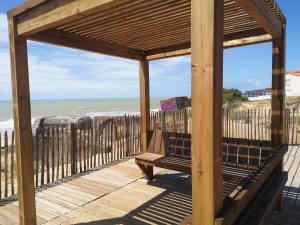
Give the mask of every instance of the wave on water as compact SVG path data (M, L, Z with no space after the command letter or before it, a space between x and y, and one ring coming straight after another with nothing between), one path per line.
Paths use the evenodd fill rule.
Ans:
M107 117L124 116L125 114L128 115L140 115L140 112L138 111L109 111L105 112L89 112L82 116L94 117L103 116ZM13 118L11 118L7 120L0 121L0 133L4 133L5 131L12 132L14 128L14 123ZM33 117L31 118L32 126L36 120L37 119L39 119L39 117ZM151 109L151 112L155 112L159 111L159 109ZM70 116L65 116L68 117ZM80 117L79 115L78 117Z
M13 131L14 129L14 122L13 118L10 118L10 119L2 121L0 121L0 133L4 133L6 131L9 133ZM34 118L31 118L32 125L33 125L37 118L33 117Z
M112 117L116 116L133 115L140 115L140 112L138 111L109 111L107 112L92 112L86 113L86 116L94 117L101 116L110 116ZM151 109L151 112L155 112L159 111L159 109Z
M0 131L1 133L6 131L11 132L13 130L14 126L14 122L12 118L4 121L0 121Z

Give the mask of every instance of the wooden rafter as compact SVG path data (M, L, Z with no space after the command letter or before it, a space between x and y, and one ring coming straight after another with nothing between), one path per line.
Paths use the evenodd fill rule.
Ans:
M258 24L260 24L262 28L264 28L270 35L271 33L274 38L277 38L281 36L282 28L282 24L275 13L271 9L266 1L256 0L236 0L240 7L244 9L252 18L256 20Z
M18 25L18 34L24 36L28 37L39 32L45 32L49 29L54 29L77 36L80 36L119 46L123 46L140 51L151 51L157 49L169 48L167 46L184 45L191 42L191 0L92 0L88 1L82 0L32 0L9 12L16 17ZM264 34L268 33L275 37L278 33L278 25L284 22L285 18L278 6L274 0L266 0L262 1L254 0L224 0L224 39L235 40L247 37L233 38L237 34L263 30ZM250 37L260 36L254 32ZM176 51L181 50L184 48L176 49Z
M113 7L125 2L127 2L130 0L88 0L90 1L82 0L76 0L72 1L68 0L54 0L45 3L39 7L21 15L18 19L18 35L28 35L64 24L65 23L81 18L83 18L94 13L105 10L109 8Z
M82 50L111 55L130 59L139 60L143 60L145 57L143 52L123 46L120 46L97 40L77 35L72 34L65 32L53 29L38 33L30 36L29 39L36 41L62 46L69 47Z
M243 32L238 32L234 34L224 35L224 38L223 47L226 48L238 47L246 45L268 42L272 41L272 36L266 33L263 29L259 28L260 29L255 29ZM183 44L182 44L155 49L146 51L145 53L148 60L153 60L171 57L191 54L191 44L189 43L185 43Z

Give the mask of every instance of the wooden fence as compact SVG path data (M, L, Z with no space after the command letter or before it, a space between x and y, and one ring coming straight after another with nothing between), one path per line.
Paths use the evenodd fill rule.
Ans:
M16 158L15 149L14 132L10 133L9 135L7 131L3 132L5 133L0 133L0 199L9 197L15 194L16 190Z
M104 118L95 118L91 121L80 121L77 123L72 123L67 126L63 125L47 127L36 130L34 154L35 182L36 186L40 186L77 173L83 172L108 163L136 154L140 153L140 142L139 138L140 134L140 120L138 116L122 116L124 117Z
M223 109L223 136L230 138L237 138L263 140L271 140L271 109ZM172 132L191 133L192 127L191 119L192 120L191 110L189 108L177 111L155 112L151 113L150 129L160 129L164 131ZM286 108L285 113L285 127L286 131L285 142L292 145L300 145L300 108Z
M140 116L123 116L119 117L108 118L96 117L92 120L64 125L47 126L37 129L34 133L33 141L34 145L34 165L35 183L36 187L51 183L78 173L80 173L117 160L140 153ZM224 109L223 116L223 136L230 137L263 140L270 140L271 116L271 111L268 109L248 109L228 110ZM16 193L16 160L14 142L14 133L3 132L0 136L0 199L6 199ZM150 129L160 129L170 132L191 133L191 109L163 112L151 112ZM300 117L299 108L289 109L287 107L285 120L286 124L286 143L300 145Z

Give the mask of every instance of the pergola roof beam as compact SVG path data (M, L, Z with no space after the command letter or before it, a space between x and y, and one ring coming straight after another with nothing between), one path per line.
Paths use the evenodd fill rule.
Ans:
M76 35L65 32L52 29L32 35L28 38L31 40L62 46L67 47L98 53L110 55L129 59L140 60L144 60L145 58L144 53L140 51L130 48L124 46L120 46L101 41L94 39L89 38L78 35Z
M275 13L271 9L269 4L264 0L235 0L239 5L242 8L262 27L270 34L275 38L280 37L281 35L282 30L282 26L281 22Z
M272 37L271 35L266 33L263 29L260 28L256 29L249 30L242 32L238 32L231 34L224 35L224 40L223 47L225 48L229 48L242 46L246 45L262 43L272 41ZM153 60L171 57L175 56L179 56L191 54L191 44L189 43L184 43L182 44L174 45L162 48L159 48L146 51L145 53L148 60Z
M102 11L129 1L130 0L76 0L72 1L68 0L56 0L45 3L35 10L34 9L30 11L26 12L18 18L18 35L23 35L27 36L34 33L65 24L65 23L70 22L77 19L83 18L97 12Z

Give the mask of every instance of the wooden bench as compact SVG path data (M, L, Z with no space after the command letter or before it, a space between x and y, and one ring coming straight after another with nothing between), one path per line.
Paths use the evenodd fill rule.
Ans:
M153 167L159 167L191 174L191 134L163 132L159 130L155 130L150 133L151 137L147 152L137 156L135 158L137 164L148 178L149 179L153 179ZM256 169L261 163L268 156L271 151L271 142L269 141L248 140L244 139L228 138L223 138L223 156L224 166L227 166L252 170Z
M270 141L264 141L229 138L223 138L223 187L224 209L216 220L217 224L262 224L267 215L269 214L282 190L287 179L287 174L276 172L276 168L282 159L287 149L285 145L276 150L272 150ZM178 171L191 174L191 134L171 133L157 130L150 132L151 140L147 152L137 156L135 158L137 164L149 179L153 179L153 167L159 167ZM181 223L182 224L191 224L191 216ZM242 218L252 218L251 221L256 223L245 223ZM259 213L255 209L259 207Z

